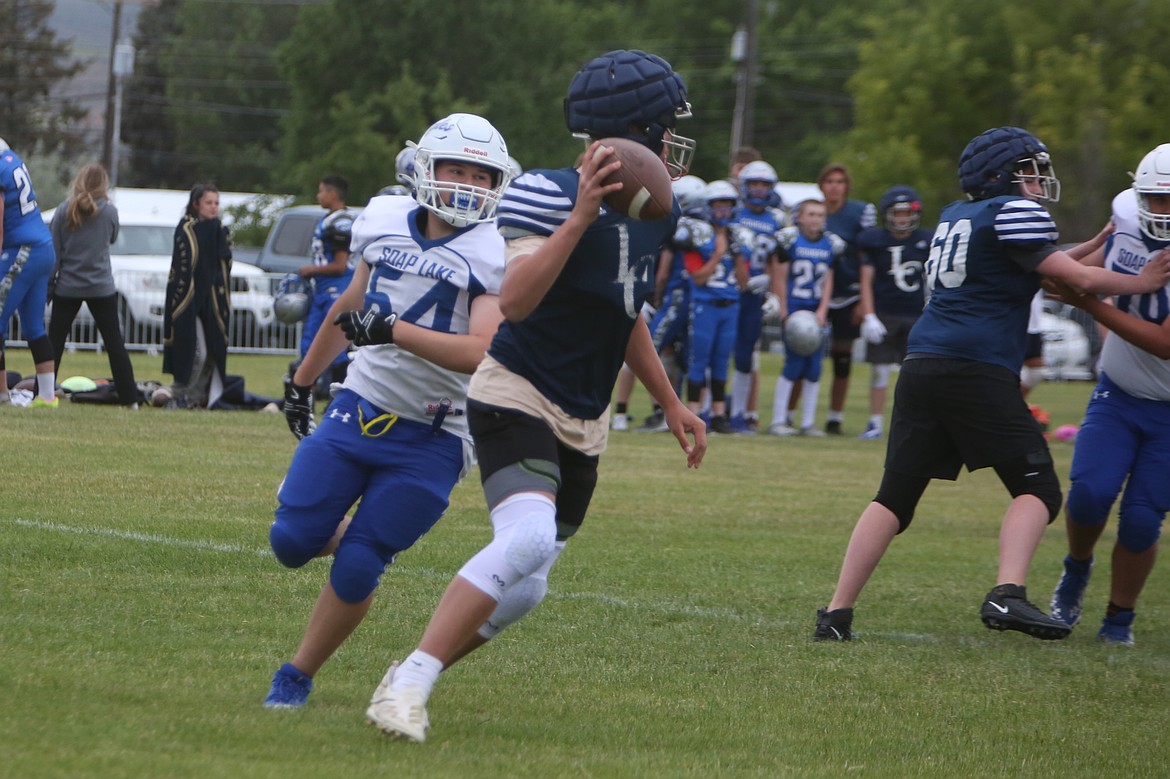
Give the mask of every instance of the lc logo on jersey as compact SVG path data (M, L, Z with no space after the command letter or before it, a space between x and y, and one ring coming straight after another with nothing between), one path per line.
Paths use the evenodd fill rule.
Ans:
M886 272L893 278L898 289L904 292L915 292L921 289L921 283L922 263L918 261L902 261L904 246L890 246L889 250L890 256L890 269Z

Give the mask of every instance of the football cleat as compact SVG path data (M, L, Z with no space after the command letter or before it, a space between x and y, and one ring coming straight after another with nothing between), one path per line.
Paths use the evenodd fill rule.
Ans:
M816 624L813 636L813 641L851 641L855 637L851 629L853 614L853 608L843 608L830 611L825 607L818 609Z
M795 428L787 424L773 424L768 429L767 433L769 435L781 437L787 437L796 435L798 432Z
M669 427L665 420L664 412L660 410L646 417L643 424L636 430L640 432L661 432L668 431Z
M812 425L801 428L798 435L805 437L815 437L813 438L825 437L827 433Z
M264 707L274 709L286 709L303 707L306 703L313 686L312 677L302 673L296 667L289 663L285 663L274 673L269 692L263 703Z
M611 419L611 429L614 431L626 431L629 429L630 421L630 415L623 413L615 413Z
M1059 640L1067 637L1071 631L1070 626L1047 615L1027 600L1024 586L1012 584L997 585L987 596L980 610L981 619L987 628L1000 631L1013 630L1021 632L1041 640Z
M425 706L425 699L422 689L418 687L410 687L397 691L392 691L389 687L398 664L393 664L377 688L366 711L366 719L384 733L390 736L420 743L424 742L430 725Z
M57 409L59 406L59 397L54 397L51 401L47 401L40 397L36 397L30 402L29 406L33 408L48 408Z
M731 434L736 432L732 427L731 423L726 415L711 416L709 428L710 432L721 434Z
M1134 645L1132 625L1136 613L1131 610L1118 613L1112 616L1106 616L1103 620L1102 625L1097 635L1098 640L1105 643L1129 646Z
M1050 605L1050 616L1071 627L1077 624L1081 616L1085 591L1090 578L1093 562L1092 558L1087 562L1079 562L1066 555L1064 562L1064 570L1053 593Z
M883 432L882 428L870 422L864 432L858 436L858 440L879 440L883 437Z
M842 435L843 433L841 420L827 420L825 427L825 433L829 435Z

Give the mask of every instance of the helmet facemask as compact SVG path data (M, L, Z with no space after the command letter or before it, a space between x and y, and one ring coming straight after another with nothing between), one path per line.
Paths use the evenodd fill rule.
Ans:
M1061 187L1060 182L1055 175L1050 156L1047 152L1038 152L1033 156L1019 160L1016 166L1013 181L1021 185L1024 194L1030 197L1055 203L1059 201ZM1034 182L1040 184L1040 193L1033 191L1027 185Z

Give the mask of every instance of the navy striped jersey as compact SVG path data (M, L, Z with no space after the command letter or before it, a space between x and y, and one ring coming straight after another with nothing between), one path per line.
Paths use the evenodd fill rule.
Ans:
M907 354L921 352L973 360L999 365L1017 373L1021 369L1024 358L1031 301L1040 286L1041 276L1034 269L1055 250L1058 231L1046 209L1039 203L1011 195L976 201L957 201L945 207L933 237L926 272L931 295L925 309L909 335Z
M670 218L654 221L637 221L603 206L600 215L583 234L551 288L530 315L520 322L502 322L489 350L492 357L533 384L548 399L575 418L596 419L605 412L641 305L654 293L655 267L660 251L674 233L680 211L676 200ZM501 232L507 240L530 235L549 237L568 217L576 200L579 177L575 169L528 171L510 184L497 212Z

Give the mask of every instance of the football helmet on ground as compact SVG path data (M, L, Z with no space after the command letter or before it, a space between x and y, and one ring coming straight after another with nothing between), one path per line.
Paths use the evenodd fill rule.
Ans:
M1150 238L1161 241L1170 240L1170 214L1156 213L1151 210L1149 195L1170 195L1170 144L1161 144L1146 154L1140 163L1135 174L1133 187L1137 200L1140 229Z
M912 187L898 185L890 188L884 193L879 201L878 209L886 229L895 232L910 232L918 228L921 220L922 203L917 192Z
M695 141L673 133L678 119L691 117L691 109L686 97L686 84L663 58L638 50L615 50L595 58L586 64L572 79L564 103L566 125L571 133L585 139L621 137L636 141L661 155L666 150L664 161L674 180L688 173L695 147Z
M415 148L414 170L415 196L418 203L457 228L493 219L503 193L512 177L508 151L502 136L486 119L473 114L455 113L433 124L423 135ZM437 180L435 173L438 162L451 160L477 165L492 171L492 187L486 187Z
M1039 199L1057 203L1060 192L1060 182L1055 176L1047 147L1029 132L1018 127L1006 126L987 130L971 140L961 154L958 169L961 189L974 201L1003 195L1024 194L1019 184L1034 181L1041 185L1042 193L1031 195Z

